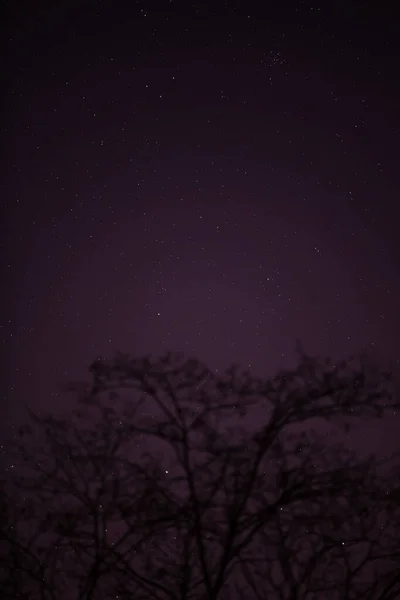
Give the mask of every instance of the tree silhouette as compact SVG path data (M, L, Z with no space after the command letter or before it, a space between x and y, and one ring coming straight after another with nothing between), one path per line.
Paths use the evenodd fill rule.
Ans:
M394 600L400 596L400 544L394 532L400 531L399 470L395 459L361 458L336 441L333 433L365 418L378 418L399 405L390 388L390 379L363 356L334 364L307 356L299 346L299 365L295 370L280 372L275 378L262 380L234 366L219 375L198 361L173 353L156 360L146 357L137 361L119 353L112 361L96 360L91 367L91 384L72 384L67 388L79 398L76 407L64 418L30 414L31 425L21 428L20 438L13 443L13 468L4 482L1 510L0 550L4 556L0 569L0 582L7 598L99 600L103 598L173 600L253 599L258 600ZM329 437L323 423L330 427Z

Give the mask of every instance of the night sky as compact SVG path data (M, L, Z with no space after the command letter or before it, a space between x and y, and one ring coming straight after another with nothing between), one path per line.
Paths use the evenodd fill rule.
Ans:
M235 361L259 375L293 364L297 337L311 354L339 357L364 350L399 369L400 244L399 239L400 197L399 153L400 107L400 42L394 15L350 2L306 2L258 3L234 1L193 2L72 2L10 2L6 42L5 92L3 99L3 197L2 342L6 375L3 382L7 428L21 413L24 401L36 410L55 409L67 401L58 386L85 376L87 367L99 354L110 358L118 349L136 356L182 350L220 369ZM399 429L394 417L377 432L381 444Z

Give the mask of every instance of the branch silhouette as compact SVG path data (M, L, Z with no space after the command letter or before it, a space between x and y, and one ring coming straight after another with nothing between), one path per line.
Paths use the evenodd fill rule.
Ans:
M283 371L271 379L255 378L235 365L219 376L197 360L172 353L158 359L134 359L119 353L111 360L97 359L90 368L91 382L68 385L78 400L66 418L30 414L30 424L21 429L19 440L13 441L14 468L5 481L1 515L0 544L5 557L0 570L1 583L7 598L99 600L105 598L176 600L258 599L303 600L394 600L400 593L398 570L400 547L395 531L400 529L398 467L395 459L361 458L313 429L318 419L342 430L364 418L379 418L399 407L390 385L390 378L362 355L337 364L307 356L299 345L299 365L292 371Z

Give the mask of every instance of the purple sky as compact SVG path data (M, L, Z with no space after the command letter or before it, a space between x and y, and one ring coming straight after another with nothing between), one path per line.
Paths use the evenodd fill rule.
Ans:
M400 329L399 159L398 144L400 119L399 44L392 15L351 9L353 2L337 3L336 13L307 2L268 11L265 15L246 2L141 2L122 9L112 2L59 2L60 9L29 8L10 14L3 137L5 144L3 192L6 203L4 244L2 338L7 374L4 383L8 423L19 414L22 400L37 408L48 408L66 401L57 389L58 384L85 376L86 366L99 354L110 356L118 349L138 355L181 349L219 368L237 360L259 375L293 363L295 339L300 337L309 353L342 356L361 349L399 365L398 336ZM399 425L394 420L379 431L382 439Z

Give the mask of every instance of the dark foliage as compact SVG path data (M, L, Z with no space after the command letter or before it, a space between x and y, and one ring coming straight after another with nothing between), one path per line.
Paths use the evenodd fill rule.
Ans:
M31 414L31 424L21 429L20 439L14 442L14 467L4 483L0 509L0 584L7 599L52 600L96 600L113 598L143 600L272 600L394 600L400 598L400 543L399 470L393 459L361 458L336 441L332 433L366 418L378 418L399 406L390 391L390 379L362 357L335 365L308 357L301 350L298 369L263 381L233 367L220 376L195 360L186 360L180 355L169 355L159 360L134 360L119 354L111 361L96 360L91 367L92 383L68 386L80 399L66 419ZM315 432L316 423L323 432L323 420L330 429L331 436ZM258 414L258 429L249 429L252 414Z

